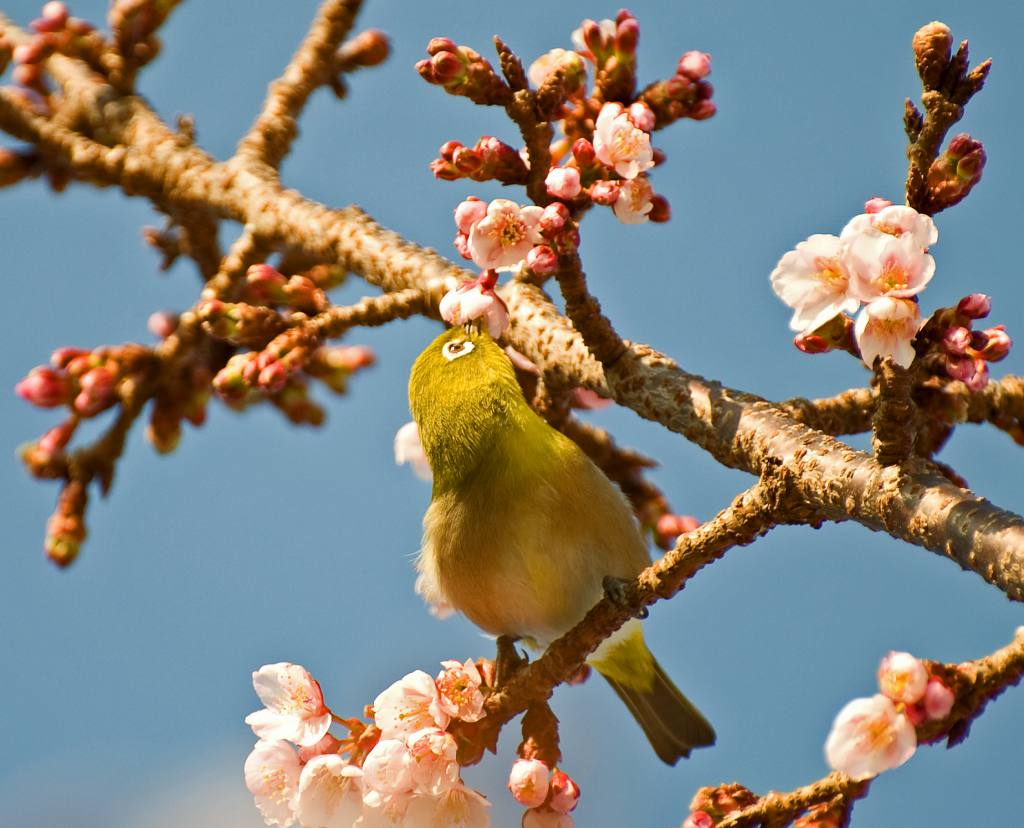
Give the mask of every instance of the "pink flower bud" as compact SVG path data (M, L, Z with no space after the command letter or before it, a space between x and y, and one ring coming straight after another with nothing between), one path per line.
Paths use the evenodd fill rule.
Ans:
M615 44L617 49L622 53L628 55L634 54L636 50L639 38L640 31L638 21L634 18L628 17L617 24Z
M945 370L948 376L953 379L965 382L971 381L976 373L976 363L974 358L964 355L947 355L945 362Z
M586 139L581 138L576 140L572 146L572 153L574 158L579 166L584 167L593 164L596 158L596 154L592 143Z
M579 804L580 796L580 787L573 780L571 776L563 771L557 770L551 774L551 798L547 804L550 808L563 814L568 814Z
M620 189L620 182L611 180L600 180L594 182L591 186L589 192L591 198L595 203L607 206L612 206L619 197Z
M976 393L982 391L987 386L989 379L989 371L987 363L981 359L974 360L975 372L973 376L965 381L969 390Z
M34 405L46 408L56 407L67 401L69 390L66 377L48 367L41 366L31 370L27 376L15 385L15 392L25 400Z
M700 526L700 521L692 516L667 513L659 517L655 529L655 539L659 547L663 549L671 549L675 544L679 536L692 531Z
M942 346L949 354L958 355L963 355L971 345L972 337L972 332L965 327L961 326L951 326L944 334L942 340Z
M175 332L178 324L178 318L177 314L165 311L156 311L150 315L147 321L147 327L151 333L161 339L165 339Z
M582 22L582 32L583 42L590 51L596 55L604 50L605 46L604 38L601 30L601 26L594 20L587 19Z
M718 108L712 100L701 100L689 111L689 117L694 120L701 121L709 118L716 114Z
M987 342L979 354L981 358L989 362L999 361L1006 357L1012 348L1012 339L1006 332L1003 324L987 329L983 332L987 337Z
M991 309L991 300L989 296L981 293L972 293L962 298L957 305L957 311L968 318L973 319L978 319L987 317Z
M817 354L826 353L832 350L832 345L824 338L813 333L802 333L795 336L793 340L794 346L799 350L808 354Z
M877 675L880 688L883 694L896 703L913 704L922 699L928 680L928 675L924 664L910 653L892 651L881 660Z
M442 51L453 52L458 52L458 46L454 41L446 37L435 37L430 40L427 45L426 50L429 55L433 56Z
M545 183L548 194L556 198L571 200L581 193L580 177L579 170L573 167L553 167L545 178Z
M465 174L469 175L481 169L484 163L483 159L477 152L470 148L464 147L459 147L454 151L452 161L457 170Z
M550 246L544 245L539 245L532 248L528 254L526 260L527 265L536 275L549 275L555 271L558 265L557 256Z
M460 232L456 236L453 241L453 243L457 251L465 260L472 260L472 253L469 248L468 243L468 234Z
M555 202L544 208L539 220L539 228L541 233L548 238L552 238L565 229L571 217L568 208L563 204L559 202Z
M687 51L680 59L677 66L677 73L686 77L694 81L699 81L711 73L711 55L700 51Z
M955 699L953 692L943 684L940 679L933 677L929 681L925 691L923 702L925 712L928 718L934 720L945 718L951 712Z
M714 821L708 813L702 810L698 810L690 814L682 826L682 828L714 828Z
M892 206L892 202L883 198L877 196L865 201L864 212L868 214L873 214L879 212L887 207Z
M433 75L437 82L444 84L454 81L464 74L464 66L457 54L449 51L440 51L431 57L431 66Z
M654 129L655 123L655 116L653 111L644 103L639 101L630 105L628 112L629 118L636 127L646 132L650 132Z
M537 759L519 759L514 764L511 770L508 785L511 794L518 802L528 808L536 808L543 804L548 797L550 771L547 765Z
M447 161L452 162L454 158L455 151L463 147L462 143L454 140L450 140L441 145L439 152L440 157Z
M273 361L260 370L256 381L259 386L269 393L275 393L281 391L287 383L289 373L285 364L280 361Z
M671 210L669 202L664 196L655 194L651 199L651 203L652 207L648 215L649 220L656 223L663 223L669 221L671 217Z
M37 444L40 450L51 455L65 447L68 443L73 435L78 423L77 419L73 417L50 429L39 439Z
M429 83L438 83L434 76L432 64L429 59L423 59L418 61L417 61L414 67L417 72L423 79Z

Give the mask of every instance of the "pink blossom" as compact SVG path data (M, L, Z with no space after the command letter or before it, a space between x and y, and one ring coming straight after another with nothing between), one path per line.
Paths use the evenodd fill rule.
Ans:
M928 674L924 664L910 653L893 651L887 654L881 662L877 673L880 691L894 702L908 705L917 703L923 697L928 681Z
M486 216L488 205L475 196L469 196L455 208L454 213L455 223L460 233L468 235L474 225Z
M488 270L475 280L468 280L446 293L440 303L439 308L442 318L454 327L477 319L482 319L491 337L496 340L505 332L510 322L507 306L494 290L497 275L494 270Z
M655 115L648 105L641 101L637 101L629 106L627 110L630 121L639 129L645 132L650 133L654 128L656 121Z
M295 801L298 790L300 771L299 759L294 749L287 741L260 739L245 761L244 770L246 786L254 796L256 805L268 825L279 825L286 828L295 821Z
M325 705L319 684L303 667L285 662L263 666L253 674L253 686L265 708L246 717L245 722L251 726L256 735L263 739L287 739L303 746L315 745L327 732L332 720L331 712Z
M574 820L568 813L564 813L544 807L531 809L524 812L521 824L522 828L573 828Z
M599 42L606 43L613 42L617 32L617 26L616 21L609 19L603 19L599 22L591 21L584 21L584 25L571 32L571 40L577 51L592 59L593 55L587 41L586 30L591 29L590 41L595 45Z
M921 292L934 275L935 267L934 258L923 250L910 233L897 237L882 234L878 235L863 234L847 239L843 260L850 274L850 294L866 302L882 296L909 298Z
M854 313L861 303L850 294L850 276L842 258L843 244L837 236L818 234L811 236L782 257L771 274L770 278L773 291L785 304L795 309L789 327L795 331L808 332L814 330L841 313Z
M955 697L952 691L944 685L940 679L932 678L928 683L924 693L923 706L928 719L942 719L949 715L954 705Z
M888 205L874 212L870 210L851 219L840 234L843 241L864 235L874 237L885 235L895 238L910 237L919 248L924 249L937 241L938 231L930 217L904 205ZM872 199L867 205L875 206Z
M299 779L296 812L300 824L306 828L351 828L362 812L362 770L354 765L347 764L341 756L335 754L318 756L309 761L303 768Z
M418 670L408 674L394 683L377 696L373 703L375 722L382 732L382 739L405 738L422 729L446 728L451 716L444 711L438 689L433 679L424 672Z
M570 200L576 197L581 191L580 174L578 169L574 167L553 167L549 172L545 180L545 184L548 194L555 198Z
M895 362L905 368L909 368L916 355L912 342L922 323L917 303L910 300L882 297L865 306L857 318L854 328L854 334L863 361L869 368L873 366L876 357L892 357Z
M610 102L604 104L596 121L593 143L597 159L615 170L624 179L634 179L642 172L654 166L653 155L649 134L638 127L619 103Z
M408 793L414 789L413 766L413 759L404 740L400 738L381 738L365 758L362 766L364 787L385 795Z
M468 659L463 663L453 660L440 662L445 669L439 673L435 683L438 689L442 707L451 717L467 722L475 722L482 718L484 698L480 688L483 682L482 676L473 660Z
M509 790L514 798L521 804L529 808L535 808L544 803L547 798L549 788L550 768L544 763L535 759L518 759L512 766L508 783Z
M436 795L456 786L460 780L459 766L456 760L457 745L454 737L445 731L434 728L417 732L408 738L406 744L412 760L411 766L413 783L415 792Z
M514 270L526 256L532 246L540 241L539 221L542 213L542 208L534 206L521 207L509 199L495 199L488 205L485 217L473 224L469 234L468 247L474 262L483 269Z
M653 189L646 178L641 177L623 182L620 186L618 196L615 200L612 209L615 216L620 222L628 224L637 224L647 222L649 213L653 210Z
M435 795L416 795L411 798L406 814L408 828L434 826L449 828L490 828L489 801L476 791L460 784Z
M526 262L527 266L537 275L548 275L552 273L557 269L558 263L557 255L552 248L547 245L537 245L531 249L527 257Z
M581 77L584 70L584 64L579 55L575 52L559 48L555 48L533 61L527 72L528 79L534 88L539 88L553 71L564 66L568 75L579 74Z
M698 51L687 51L680 59L677 66L677 72L693 81L698 81L710 74L711 68L711 56L706 53Z
M877 694L873 697L855 699L846 705L836 717L825 746L826 757L831 768L845 773L855 780L863 780L903 764L915 751L917 742L914 728L905 715L899 713L891 700L883 695Z
M394 453L396 465L410 464L414 472L419 478L428 482L432 480L432 471L419 436L417 424L413 421L405 424L396 432L394 440Z
M551 794L549 803L549 807L558 812L567 814L577 807L580 794L580 789L573 779L557 768L552 774L550 785Z
M385 794L369 788L364 790L362 816L357 824L359 828L408 828L409 824L406 820L407 813L414 796L408 792L399 794Z
M541 233L549 238L553 238L562 232L569 223L571 217L568 208L562 202L555 202L545 207L542 212L539 226Z

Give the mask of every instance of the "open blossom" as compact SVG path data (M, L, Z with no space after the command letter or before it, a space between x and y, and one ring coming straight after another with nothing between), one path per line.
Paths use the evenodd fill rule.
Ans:
M521 804L529 808L535 808L543 804L547 798L549 787L550 769L545 763L535 759L519 759L513 764L510 774L508 786L513 797Z
M881 693L869 698L858 698L847 704L836 717L826 743L825 750L829 765L835 770L843 772L855 780L863 780L903 764L914 753L917 743L915 729L906 716L898 712L892 701Z
M350 828L360 816L362 809L362 769L345 762L341 756L334 754L314 757L303 767L299 781L296 810L299 823L306 828Z
M811 236L783 256L771 274L770 279L773 290L782 301L795 310L789 326L795 331L813 331L840 313L854 313L861 303L849 294L850 278L842 256L843 244L837 236L817 234Z
M612 206L613 213L620 222L628 224L637 224L646 222L653 207L653 189L646 178L642 177L623 182L618 189L618 195Z
M457 745L454 737L448 732L434 728L421 731L407 738L406 745L412 760L411 765L414 790L419 793L437 795L456 786L460 780L459 766L456 760Z
M509 199L494 199L488 206L484 217L472 225L467 242L468 249L474 262L483 269L514 270L527 255L534 244L540 243L541 237L538 225L543 209L536 206L521 207Z
M885 656L882 660L878 670L878 681L881 692L895 703L914 704L922 699L928 683L928 674L924 664L910 653L894 651Z
M593 144L598 160L615 170L622 178L633 179L646 170L654 166L653 153L649 134L638 127L620 103L609 102L604 104L596 120Z
M410 464L415 474L420 478L428 482L432 480L432 471L419 436L417 424L413 421L405 424L396 432L394 440L394 449L395 461L397 465Z
M534 88L539 88L553 71L564 66L568 75L578 75L582 77L584 70L583 60L576 52L559 48L555 48L533 61L527 72L528 79Z
M409 805L414 797L411 793L391 794L384 794L371 788L364 789L362 816L357 824L359 828L404 828L408 825L406 818Z
M908 298L922 292L934 274L935 268L934 258L923 250L910 233L896 238L885 234L875 236L863 234L848 240L844 260L851 275L850 294L866 302L881 296Z
M398 680L377 696L373 703L375 724L381 729L383 739L403 739L422 729L446 728L451 716L444 711L438 689L432 677L422 671L417 670Z
M884 235L894 238L910 237L919 248L924 249L937 242L938 232L932 219L908 206L887 204L879 209L874 209L884 202L879 199L870 199L866 205L867 212L854 217L843 229L840 236L844 241L863 235L878 237Z
M476 791L460 784L435 795L414 795L409 802L405 814L406 822L401 824L407 826L444 826L444 828L490 828L489 801Z
M454 289L445 294L440 303L439 308L442 318L453 326L463 324L478 319L482 319L492 339L498 339L508 327L510 320L507 307L504 302L495 292L496 272L490 269L475 280L467 280Z
M260 739L245 761L244 772L246 786L253 795L257 806L268 825L290 826L295 820L294 806L299 784L300 764L295 750L287 741Z
M265 708L246 717L245 722L251 726L256 735L263 739L286 739L304 746L314 745L327 733L332 719L331 712L325 705L319 684L303 667L285 662L263 666L253 674L253 685Z
M917 302L905 299L882 297L868 304L859 314L854 327L854 334L863 361L869 368L873 366L876 357L892 357L895 362L905 368L909 368L916 355L912 342L922 323Z
M483 681L482 677L475 663L468 659L463 663L453 660L441 662L444 669L438 676L436 682L443 709L452 717L467 722L475 722L483 717L484 696L480 688Z
M364 787L382 794L387 795L406 793L414 790L413 759L404 740L400 738L381 738L365 758L362 769Z

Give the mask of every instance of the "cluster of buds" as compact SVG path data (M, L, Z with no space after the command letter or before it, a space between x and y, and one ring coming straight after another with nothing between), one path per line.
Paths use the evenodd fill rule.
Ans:
M715 824L734 812L750 806L757 802L758 796L739 783L726 783L718 786L702 788L698 790L690 804L690 814L683 824L683 828L712 828Z
M450 94L464 96L479 104L505 104L510 97L510 90L498 76L489 62L473 49L459 45L446 37L437 37L428 42L427 51L431 58L419 61L416 65L417 71L427 82L441 86Z
M932 341L935 372L965 383L969 390L976 392L983 390L989 381L988 363L999 361L1007 356L1013 343L1002 324L981 330L972 330L974 321L987 317L991 308L990 298L984 294L976 293L964 297L954 308L941 309L933 314L926 332Z
M37 366L15 386L16 393L27 401L40 407L49 408L67 405L75 415L85 418L93 417L118 402L118 387L124 380L147 371L151 365L153 357L150 350L140 345L126 344L121 346L99 348L91 351L66 347L56 350L51 357L50 366Z
M349 379L355 372L373 365L376 358L372 349L362 345L351 346L323 346L314 351L305 366L305 373L321 381L333 392L339 394L346 393Z
M711 71L711 55L700 51L688 51L679 59L674 77L652 84L644 89L639 97L655 114L657 128L662 128L682 118L688 118L699 121L709 119L718 110L713 100L713 86L706 79Z
M528 168L520 155L514 148L492 136L482 136L473 147L467 147L457 141L447 141L439 150L439 158L430 163L430 168L436 178L449 181L466 178L476 181L497 180L505 184L525 184L528 173Z
M319 313L330 305L323 289L309 275L294 275L289 278L270 265L264 263L253 265L247 270L241 298L247 302L275 307L283 307L309 314Z
M13 78L21 86L43 90L43 64L48 57L57 52L80 53L84 45L83 40L88 41L89 46L94 47L98 35L90 23L71 16L64 2L48 2L42 8L40 17L31 22L32 35L27 41L14 49L12 57L15 63Z
M268 664L252 675L254 687L265 707L245 719L260 739L245 762L245 780L267 824L288 827L295 823L310 826L364 824L460 825L466 828L485 828L490 824L487 800L462 782L455 737L447 730L457 722L475 722L483 718L483 675L475 662L445 661L436 680L420 670L409 674L382 692L369 710L374 724L336 717L325 703L320 684L302 667L288 663ZM348 728L347 738L339 739L329 732L333 723Z
M621 9L614 20L605 19L598 22L590 19L584 20L579 28L572 33L572 41L578 52L595 67L595 85L602 91L604 100L629 100L633 96L636 80L636 54L640 31L638 21L627 9Z
M908 369L916 356L914 341L923 324L917 298L934 275L935 263L927 248L937 240L938 233L931 218L907 206L898 206L877 197L866 202L865 212L851 219L839 236L815 234L784 255L770 276L773 290L794 312L789 326L798 333L795 345L807 353L822 353L838 346L849 333L851 323L835 317L860 312L852 326L853 338L862 360L870 369L877 358L890 357L898 364Z
M108 15L108 20L112 33L114 46L127 62L137 67L148 63L158 55L160 48L160 41L155 35L156 30L162 25L179 0L116 0L111 5Z
M525 828L571 828L573 820L570 814L578 804L580 789L573 779L560 769L554 768L537 758L521 758L514 763L509 776L508 788L515 800L528 809L523 815L522 824Z
M952 139L944 153L931 164L927 174L928 197L931 204L935 205L937 210L952 206L963 200L981 179L986 157L982 143L967 134L959 134Z
M307 335L302 328L293 328L274 339L264 350L257 352L248 352L234 355L213 379L214 390L227 401L237 401L245 398L251 390L258 389L270 394L280 392L309 359L311 352L304 342Z
M49 559L62 568L70 565L76 558L87 533L84 518L87 501L87 492L85 484L81 481L72 479L62 489L54 512L47 523L44 548Z
M954 694L938 676L931 674L926 663L905 652L891 652L882 660L878 672L879 693L871 697L855 699L846 705L836 717L825 745L826 758L833 770L841 771L856 780L871 778L886 770L901 766L915 752L918 742L916 726L946 718L952 710L955 700Z
M156 395L146 431L147 438L157 451L164 454L172 452L179 444L182 428L182 421L186 420L197 428L206 421L206 407L210 397L210 370L196 362L190 361L182 366L175 381L166 383Z

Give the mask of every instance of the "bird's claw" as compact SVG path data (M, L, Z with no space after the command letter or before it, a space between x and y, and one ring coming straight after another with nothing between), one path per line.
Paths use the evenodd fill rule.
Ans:
M620 608L627 609L631 608L627 593L627 589L630 582L620 578L612 576L605 576L602 583L605 594L610 601ZM642 620L648 617L649 613L646 607L642 607L634 613L634 617Z
M495 684L498 689L502 687L524 666L528 663L528 659L517 650L515 643L519 638L507 635L499 635L496 642L497 648L495 663Z

